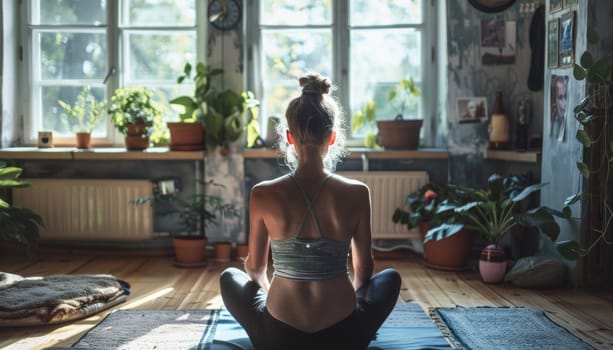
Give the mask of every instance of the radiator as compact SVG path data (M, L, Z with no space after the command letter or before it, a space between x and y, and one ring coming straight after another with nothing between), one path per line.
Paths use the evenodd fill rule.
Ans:
M365 172L359 171L352 172L344 171L337 174L364 182L369 187L371 196L372 218L372 239L415 239L419 237L417 229L408 230L406 225L393 223L392 218L394 212L396 208L404 206L405 200L408 194L418 189L427 183L429 179L428 173L424 171L369 171Z
M26 179L32 183L31 187L21 188L13 190L13 204L32 209L41 216L45 227L41 229L41 240L116 241L134 241L145 240L153 238L153 213L150 205L135 205L129 201L136 198L152 194L152 183L148 180L77 179Z

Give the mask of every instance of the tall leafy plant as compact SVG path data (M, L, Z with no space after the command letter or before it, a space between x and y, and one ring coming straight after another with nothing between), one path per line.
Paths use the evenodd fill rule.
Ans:
M25 248L28 256L39 239L39 227L43 225L42 218L36 213L30 209L11 205L0 197L0 239L14 241ZM12 189L30 186L30 182L19 180L23 169L16 167L10 167L4 162L0 161L0 189Z
M91 94L91 90L89 86L85 86L78 95L74 104L72 105L60 99L57 103L66 111L62 116L62 121L68 129L80 132L91 133L100 123L104 119L106 110L106 101L99 101Z
M573 75L579 81L585 80L588 84L588 94L574 109L575 118L581 126L576 135L577 140L582 144L584 151L583 161L577 163L577 168L587 184L588 191L579 192L568 197L565 201L564 213L568 218L571 214L570 206L582 199L587 205L590 216L585 218L590 220L590 227L592 240L585 248L572 239L555 243L559 251L564 257L573 260L586 255L599 243L613 245L613 122L611 113L613 106L613 53L609 52L601 57L596 57L588 50L581 55L578 64L574 64ZM597 44L599 40L599 34L588 28L587 37L589 44Z

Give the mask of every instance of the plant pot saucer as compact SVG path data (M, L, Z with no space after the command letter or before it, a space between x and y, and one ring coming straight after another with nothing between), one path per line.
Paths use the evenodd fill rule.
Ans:
M460 266L456 267L452 266L436 265L424 260L423 262L426 267L437 270L446 271L453 271L457 272L470 270L471 266L467 264L468 265Z
M202 267L207 266L207 261L204 261L196 263L184 263L173 260L173 265L178 266L176 267L191 268Z

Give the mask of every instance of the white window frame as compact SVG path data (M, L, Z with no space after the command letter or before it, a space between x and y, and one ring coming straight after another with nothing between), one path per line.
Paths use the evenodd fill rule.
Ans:
M355 26L356 29L369 29L418 28L422 33L421 62L423 63L422 70L422 103L423 109L422 144L428 147L434 147L437 124L436 111L436 95L438 78L438 71L436 66L437 50L436 43L439 11L435 0L423 0L423 24ZM349 51L350 43L349 12L350 0L334 0L333 5L333 19L332 23L333 43L332 81L340 87L335 94L343 106L349 135L351 119L353 111L349 110L349 89L343 88L350 86L349 71ZM259 1L248 0L246 12L246 27L254 30L245 30L246 46L247 54L245 58L246 74L246 86L258 96L262 96L263 89L260 71L261 47L261 28L284 28L288 26L259 26ZM363 147L363 140L356 138L347 138L347 146ZM298 29L327 28L327 25L306 25L291 27ZM268 116L261 115L260 130L266 130L266 120Z
M207 3L200 0L194 0L196 4L196 16L194 26L171 27L167 26L154 27L120 26L120 7L123 2L122 0L106 0L106 24L98 25L29 25L29 18L31 11L30 0L20 1L20 30L19 51L20 59L19 75L21 79L19 90L17 113L22 116L21 141L22 145L36 145L38 140L37 132L42 130L40 124L42 120L35 110L41 106L34 106L32 101L40 101L40 97L35 96L33 62L38 62L33 56L37 50L33 49L33 33L37 30L106 30L107 44L107 56L108 78L106 82L106 95L108 100L115 90L126 83L122 73L125 67L124 42L122 35L125 31L154 32L166 31L171 32L195 30L196 34L196 49L198 62L205 62L206 52L207 24ZM108 117L107 122L107 138L92 138L92 146L123 146L124 142L123 137L114 127ZM54 145L61 146L76 146L75 137L61 137L54 135ZM95 85L94 80L79 80L94 86L104 86L102 80Z

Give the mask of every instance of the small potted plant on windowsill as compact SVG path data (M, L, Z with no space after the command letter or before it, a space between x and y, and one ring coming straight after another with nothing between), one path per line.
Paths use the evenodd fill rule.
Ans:
M42 218L30 209L14 206L0 198L0 239L15 242L20 246L24 247L29 256L39 240L39 227L43 227ZM0 161L0 189L12 189L30 186L30 182L19 180L19 176L22 174L22 169L17 167L8 167L5 162Z
M357 132L363 129L365 133L364 138L364 146L368 148L382 148L377 142L377 128L376 113L377 105L374 100L369 100L363 105L361 109L355 112L351 120L351 129L353 133Z
M129 150L143 150L149 147L149 137L153 131L153 127L157 119L163 118L162 113L162 107L152 99L152 92L148 89L142 86L135 87L126 87L117 89L112 97L108 112L116 129L125 136L126 148Z
M420 132L423 120L409 115L405 115L411 107L418 104L418 98L421 94L419 89L412 77L400 80L397 86L392 87L388 95L388 103L396 109L398 113L393 120L381 120L377 121L379 144L387 149L417 149L419 145L419 140Z
M178 213L182 221L184 229L180 232L172 232L172 238L176 261L176 265L187 267L204 265L206 261L206 248L208 244L208 239L206 235L206 227L210 225L219 226L219 219L238 217L239 213L231 203L224 203L220 197L207 194L207 187L212 186L224 187L211 181L201 183L204 187L204 192L191 195L187 198L181 197L178 192L173 191L166 193L157 189L154 195L138 198L133 201L137 206L148 202L152 204L156 203L166 205Z
M62 121L68 130L75 130L77 144L77 148L82 149L86 149L90 148L91 142L91 134L104 118L106 109L106 101L99 101L91 94L91 90L89 86L85 86L78 95L73 106L60 99L57 103L66 111L62 116Z

